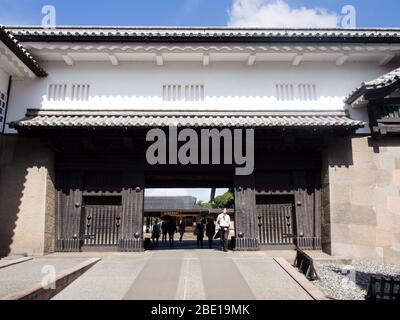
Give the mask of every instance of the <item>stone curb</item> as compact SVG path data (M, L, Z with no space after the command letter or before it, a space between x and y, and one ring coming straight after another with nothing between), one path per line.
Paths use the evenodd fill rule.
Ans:
M314 300L333 300L327 296L318 288L313 284L302 274L296 269L287 261L284 258L280 257L274 257L273 259L306 291Z
M14 265L29 261L33 259L32 257L23 257L19 258L10 260L6 260L0 261L0 269L8 267Z
M60 292L66 287L74 281L80 276L88 270L94 265L102 259L100 258L91 258L71 268L64 271L57 276L54 282L49 284L50 288L54 283L56 289L47 289L43 288L41 282L32 285L20 291L1 298L0 300L49 300Z

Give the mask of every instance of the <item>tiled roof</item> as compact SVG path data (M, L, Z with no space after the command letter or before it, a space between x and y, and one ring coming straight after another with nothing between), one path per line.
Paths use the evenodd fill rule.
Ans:
M362 83L361 87L360 87L355 90L346 98L346 102L350 104L352 103L363 95L367 94L368 92L377 90L378 91L389 87L397 83L400 87L400 67L394 70L377 78L373 80L368 82Z
M348 117L345 112L325 112L295 111L277 112L251 111L247 112L231 111L150 111L106 110L102 111L68 110L39 110L29 109L25 118L10 124L10 127L19 129L24 128L89 128L96 127L100 128L159 127L177 126L182 127L347 127L360 128L366 124L361 121L352 120Z
M39 64L29 52L24 48L12 34L11 32L7 30L4 26L0 25L0 40L31 70L35 75L39 77L43 77L48 76L46 72Z
M25 41L144 41L216 41L220 42L243 41L274 41L285 42L289 41L294 42L327 42L331 41L338 42L400 42L400 29L293 29L249 28L207 27L106 27L62 26L52 29L46 29L35 26L10 26L9 28L18 39Z
M144 209L147 211L171 211L173 210L180 211L201 210L202 208L196 204L197 200L195 197L189 196L159 196L161 197L153 196L149 196L144 198Z

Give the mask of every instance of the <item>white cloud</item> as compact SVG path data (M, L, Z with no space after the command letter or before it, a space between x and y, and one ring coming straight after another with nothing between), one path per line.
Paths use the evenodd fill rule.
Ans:
M234 0L233 4L229 12L229 20L228 25L234 27L254 27L277 28L333 28L338 26L340 19L338 14L322 8L309 8L303 7L297 8L291 7L288 3L283 0Z

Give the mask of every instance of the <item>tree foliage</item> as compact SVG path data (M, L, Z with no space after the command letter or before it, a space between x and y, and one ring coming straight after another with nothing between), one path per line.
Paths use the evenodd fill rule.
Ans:
M197 203L197 205L198 205L203 208L207 209L211 209L212 207L211 203L201 201L200 199Z
M234 197L233 190L231 189L222 195L218 196L214 199L214 203L220 208L233 208L234 204Z

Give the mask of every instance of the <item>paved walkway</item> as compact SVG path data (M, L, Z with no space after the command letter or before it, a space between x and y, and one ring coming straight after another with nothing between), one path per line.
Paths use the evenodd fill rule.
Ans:
M175 299L179 300L208 299L249 300L259 299L294 300L307 300L311 298L270 256L262 252L233 252L225 253L215 250L178 249L174 250L164 250L133 254L114 253L103 256L102 260L54 298L58 300L73 299L79 300L94 299L136 300L153 299Z
M57 274L86 260L85 257L56 257L49 256L45 257L39 257L29 261L0 269L0 298L16 292L36 283L41 282L43 278L48 274L49 270L48 266L52 267Z

